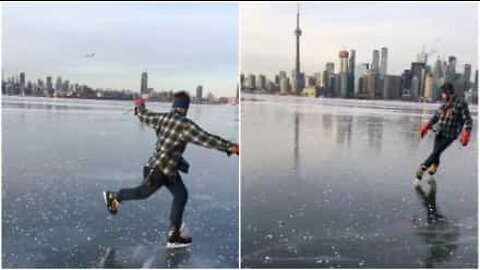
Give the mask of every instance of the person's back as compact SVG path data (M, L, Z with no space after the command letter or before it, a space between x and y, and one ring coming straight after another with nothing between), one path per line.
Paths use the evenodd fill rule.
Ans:
M136 113L140 121L153 128L156 132L157 136L156 153L149 159L148 164L151 168L159 168L165 175L169 176L175 173L178 169L179 163L183 160L182 155L185 150L187 143L193 143L207 148L211 148L228 153L234 144L217 136L208 133L201 128L184 114L175 109L168 113L153 113L147 110L144 106L140 106Z

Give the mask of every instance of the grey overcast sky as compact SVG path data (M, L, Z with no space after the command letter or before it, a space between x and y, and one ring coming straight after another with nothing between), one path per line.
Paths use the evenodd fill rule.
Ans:
M429 65L439 56L446 59L450 55L457 55L457 71L462 72L464 63L471 63L473 69L477 69L477 18L478 8L476 3L425 3L300 3L302 38L301 36L301 54L302 70L308 74L324 70L327 61L338 62L338 52L343 49L357 49L357 63L371 62L373 50L384 46L388 47L388 74L399 74L405 69L409 68L411 63L422 50L424 44L427 52L437 51L429 57ZM295 45L294 29L296 22L296 3L245 3L240 6L241 68L243 73L261 73L271 77L280 70L285 70L290 74L294 67Z
M199 85L203 85L206 92L210 91L218 96L235 96L238 75L238 7L237 3L208 4L180 3L4 3L2 21L2 67L4 76L12 76L24 71L28 80L45 79L46 75L59 76L65 79L98 88L110 88L139 90L141 72L147 71L149 76L149 86L157 90L184 89L192 92ZM83 57L90 53L96 53L93 58Z

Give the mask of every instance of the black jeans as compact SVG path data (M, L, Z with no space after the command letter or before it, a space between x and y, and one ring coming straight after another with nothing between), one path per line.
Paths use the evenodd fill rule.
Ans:
M148 181L146 179L150 171L150 167L145 166L143 170L144 181L138 186L133 188L121 189L117 195L117 200L120 202L128 200L138 200L147 198L163 186L167 188L173 196L173 200L170 213L170 224L171 228L180 229L182 222L183 212L188 199L188 192L178 172L176 178L176 179L169 178L157 170L156 169Z
M438 167L440 163L440 157L443 151L447 149L447 147L455 140L453 139L447 138L441 135L437 135L434 141L433 150L429 157L424 161L422 165L426 166L427 168L431 166L433 164L437 166L435 167Z

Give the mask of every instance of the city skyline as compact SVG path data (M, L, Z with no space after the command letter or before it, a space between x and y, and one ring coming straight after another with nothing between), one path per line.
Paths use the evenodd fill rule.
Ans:
M238 60L238 7L235 3L215 4L175 4L171 3L139 4L134 3L124 4L86 4L82 3L18 4L9 3L3 5L2 75L9 77L25 71L28 80L35 80L49 75L67 77L95 88L130 89L140 93L139 75L145 71L149 73L149 86L156 91L177 90L186 90L194 93L196 86L203 85L206 90L218 96L235 96L237 88Z
M363 64L372 62L372 50L388 47L388 74L399 74L415 60L424 47L429 56L428 64L432 65L439 55L445 61L451 54L461 59L456 66L462 71L464 63L471 63L473 70L477 69L477 30L477 4L456 4L452 3L432 5L425 3L421 4L391 3L387 4L367 3L360 4L354 3L313 3L301 3L302 33L301 52L302 72L309 74L322 71L328 62L333 62L338 65L336 54L341 50L355 50L357 67ZM295 43L291 36L291 31L295 26L295 14L297 10L294 3L281 4L255 3L241 4L241 30L242 73L264 74L271 78L280 70L291 71L296 68L291 64L294 60ZM403 20L399 14L409 14L408 20ZM457 34L460 26L462 30L461 35ZM275 46L265 46L265 44L274 44ZM417 27L425 24L425 28ZM451 18L447 22L444 18ZM364 16L368 14L377 16Z

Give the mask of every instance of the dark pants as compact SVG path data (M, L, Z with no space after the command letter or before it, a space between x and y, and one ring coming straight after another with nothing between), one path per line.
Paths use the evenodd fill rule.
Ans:
M144 167L143 171L144 179L140 186L133 188L121 189L117 195L117 200L120 202L128 200L138 200L147 198L163 186L167 188L173 196L173 200L170 215L170 224L171 228L180 229L184 210L188 197L188 192L178 172L175 179L169 178L157 170L155 170L153 174L148 180L146 179L150 171L150 167Z
M437 166L435 167L438 167L440 163L440 157L443 151L447 149L447 147L455 140L453 139L447 138L441 135L437 135L434 141L433 150L429 157L424 161L422 165L426 166L427 168L431 166L433 164Z

